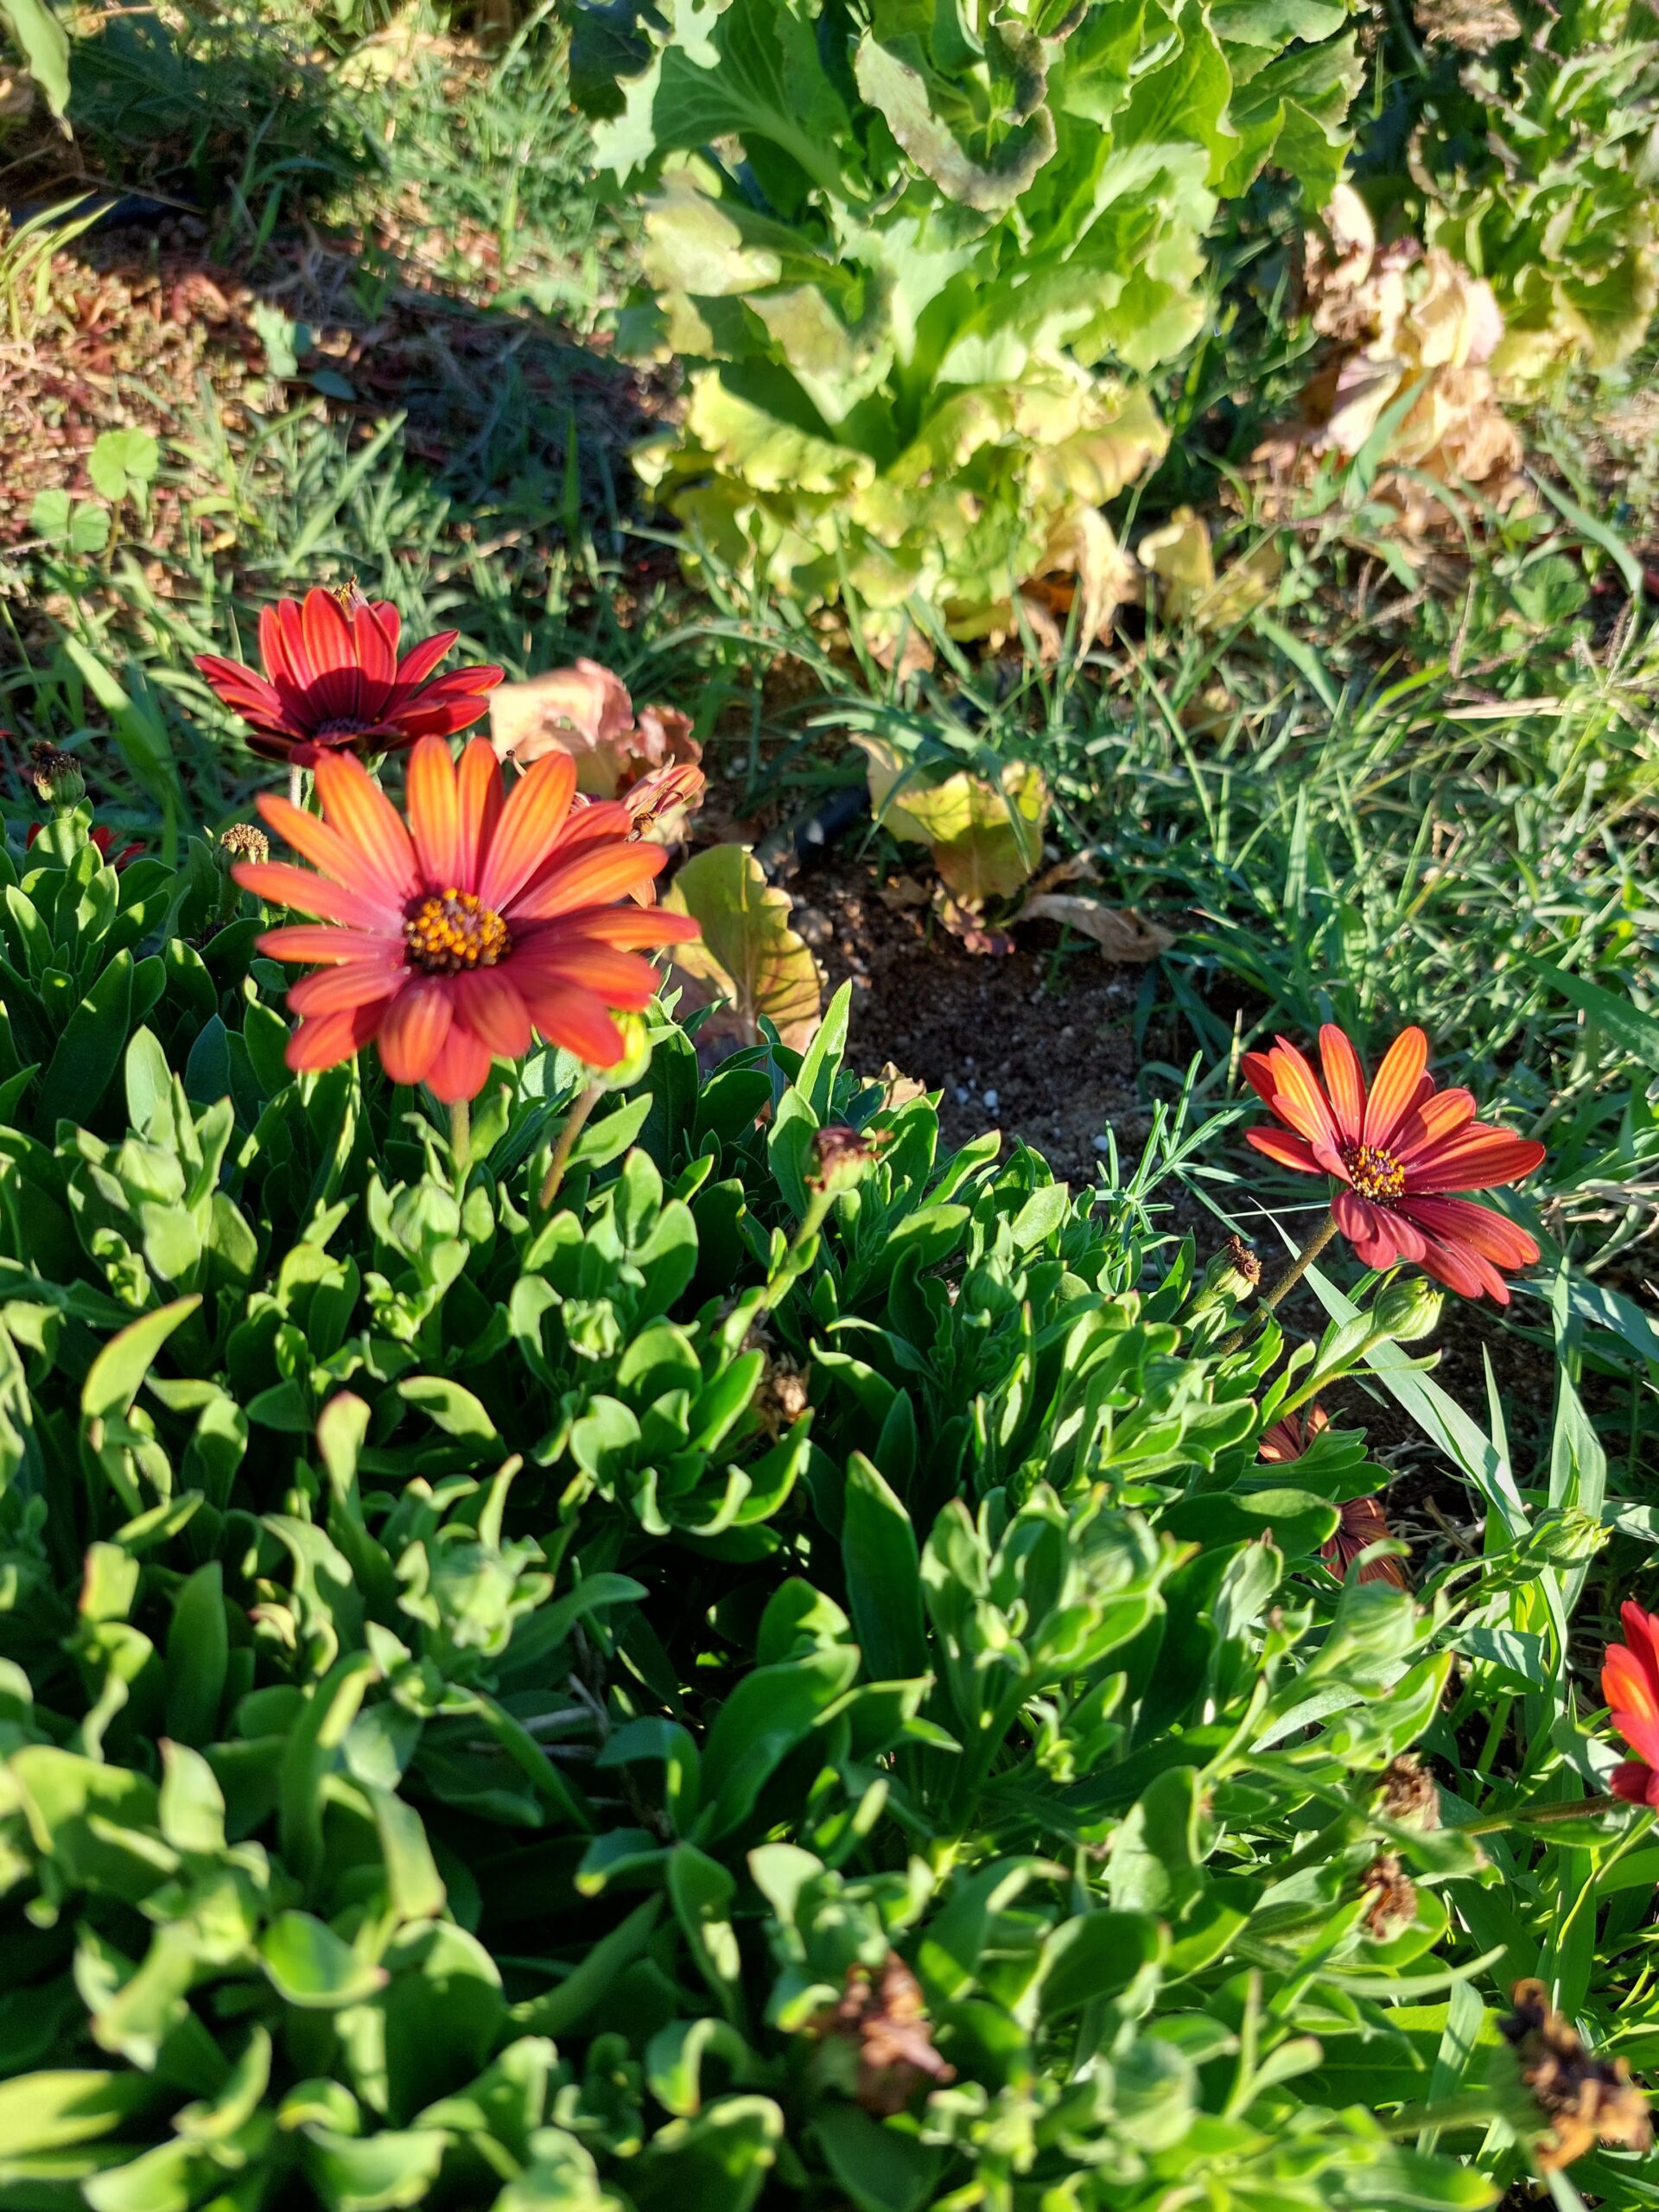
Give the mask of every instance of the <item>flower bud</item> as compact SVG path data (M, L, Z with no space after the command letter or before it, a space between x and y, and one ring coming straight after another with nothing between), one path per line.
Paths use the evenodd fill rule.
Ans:
M612 1009L611 1018L623 1041L622 1057L609 1068L592 1070L592 1080L607 1091L620 1091L631 1088L643 1079L651 1065L652 1049L648 1024L642 1013Z
M830 1124L817 1131L813 1139L815 1167L806 1179L809 1190L836 1196L856 1188L872 1171L887 1139L887 1132L861 1132L845 1124Z
M256 824L237 822L227 825L219 836L217 852L226 867L238 861L263 863L269 861L270 849L268 837Z
M1415 1754L1405 1753L1394 1759L1380 1777L1378 1809L1383 1818L1396 1826L1429 1831L1440 1827L1440 1791L1433 1777Z
M61 811L69 811L85 798L86 787L79 764L73 755L42 741L30 747L30 777L41 803Z
M1432 1335L1438 1326L1443 1305L1443 1294L1420 1275L1396 1278L1383 1288L1372 1308L1373 1326L1382 1335L1396 1341L1410 1343Z
M1392 1853L1379 1855L1361 1876L1360 1890L1366 1904L1362 1923L1371 1940L1383 1944L1392 1940L1411 1927L1417 1916L1416 1888L1404 1871L1401 1859Z

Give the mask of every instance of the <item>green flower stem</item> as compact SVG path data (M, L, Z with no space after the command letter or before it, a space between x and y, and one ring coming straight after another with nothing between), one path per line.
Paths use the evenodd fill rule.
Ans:
M464 1193L470 1160L470 1103L465 1099L458 1099L451 1103L449 1109L451 1146L457 1194Z
M559 1192L578 1136L601 1096L604 1096L604 1084L593 1082L579 1093L569 1109L556 1141L540 1191L538 1206L543 1216L550 1212Z
M809 1188L808 1207L779 1266L768 1276L761 1313L771 1309L788 1287L810 1268L816 1255L820 1230L834 1204L835 1192Z
M1277 1281L1262 1295L1250 1316L1229 1334L1217 1348L1217 1357L1225 1357L1238 1349L1260 1318L1271 1313L1338 1233L1333 1211L1328 1209L1325 1217Z
M1586 1818L1600 1818L1624 1805L1627 1802L1610 1793L1579 1801L1552 1801L1510 1807L1503 1811L1468 1821L1448 1824L1448 1832L1468 1836L1500 1833L1522 1821L1529 1826L1557 1824Z
M1284 1272L1269 1289L1263 1294L1259 1302L1261 1310L1271 1313L1300 1279L1336 1235L1337 1226L1332 1208Z
M297 808L303 804L303 772L298 765L290 761L289 768L289 797L291 803Z

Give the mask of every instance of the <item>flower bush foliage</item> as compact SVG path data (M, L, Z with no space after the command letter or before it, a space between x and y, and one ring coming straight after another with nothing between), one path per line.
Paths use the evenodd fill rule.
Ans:
M1376 1486L1356 1433L1311 1423L1294 1465L1261 1464L1262 1440L1422 1314L1396 1300L1289 1352L1273 1317L1229 1352L1248 1278L1234 1260L1196 1274L1190 1243L1147 1290L1142 1211L1072 1197L1027 1150L999 1165L994 1139L942 1158L932 1103L862 1084L843 1066L845 994L804 1053L768 1040L700 1077L693 1039L659 1008L644 1071L585 1122L547 1208L543 1162L587 1068L547 1046L490 1078L455 1158L440 1112L367 1057L295 1076L252 904L202 844L177 879L144 858L116 875L79 807L4 870L8 1026L0 1160L0 2203L18 2208L446 2204L582 2212L1136 2209L1196 2184L1217 2208L1482 2206L1497 2193L1485 2173L1370 2108L1431 2101L1454 1943L1446 1898L1472 1920L1499 1875L1404 1755L1441 1709L1460 1615L1454 1574L1412 1594L1322 1564L1344 1504ZM1448 2120L1529 2141L1544 2126L1493 2030ZM1525 1531L1485 1561L1490 1591L1526 1567Z
M1166 360L1196 334L1203 317L1201 242L1222 195L1240 194L1269 161L1291 172L1320 206L1338 178L1357 68L1341 0L1200 8L1155 0L1016 0L1016 3L766 0L630 5L575 8L575 88L598 122L597 156L645 200L644 264L651 289L624 324L624 342L691 364L685 422L646 462L671 509L727 562L812 605L853 588L877 637L898 638L907 607L966 639L1014 630L1020 588L1046 576L1069 579L1091 635L1120 592L1124 563L1098 508L1162 453L1166 435L1147 398L1119 379Z

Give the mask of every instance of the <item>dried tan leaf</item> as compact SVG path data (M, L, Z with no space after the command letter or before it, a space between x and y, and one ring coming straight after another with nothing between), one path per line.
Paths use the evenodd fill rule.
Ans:
M1064 924L1095 939L1106 958L1115 963L1138 964L1151 962L1170 950L1175 942L1174 935L1160 925L1147 920L1135 909L1110 907L1097 900L1071 893L1040 893L1027 900L1013 918L1013 927L1033 919Z
M614 673L591 659L580 658L573 666L552 671L519 683L502 683L491 694L491 738L498 756L524 769L552 750L564 750L577 760L579 789L590 797L614 798L620 780L620 765L612 747L634 724L630 694Z
M818 972L810 949L789 923L793 903L784 891L769 886L748 847L724 843L696 855L679 872L660 903L668 910L691 914L702 932L698 941L675 949L676 978L689 979L691 996L701 1004L720 996L730 1001L728 1014L716 1015L709 1026L738 1036L746 1044L760 1041L759 1018L770 1020L785 1043L799 1050L810 1042L821 1018L822 990Z
M1041 773L1028 763L1012 761L1002 771L1000 785L962 769L932 783L881 740L861 736L855 740L866 753L872 807L877 819L900 840L927 845L940 877L963 906L981 907L988 898L1013 896L1032 875L1041 855L1042 830L1048 814L1049 795Z

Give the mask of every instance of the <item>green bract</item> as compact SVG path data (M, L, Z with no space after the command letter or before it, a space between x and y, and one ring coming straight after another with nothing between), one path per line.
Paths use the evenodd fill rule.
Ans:
M451 2205L459 2212L1135 2211L1196 2188L1217 2212L1486 2205L1485 2175L1370 2110L1436 2099L1455 2042L1460 2125L1515 2114L1468 1948L1450 1965L1447 1897L1483 1931L1515 1919L1473 1841L1391 1807L1383 1770L1438 1720L1451 1663L1485 1664L1446 1591L1332 1580L1317 1557L1344 1500L1375 1486L1358 1436L1332 1428L1291 1468L1257 1464L1262 1426L1347 1374L1387 1333L1363 1312L1289 1355L1275 1326L1225 1356L1237 1278L1197 1271L1190 1243L1147 1291L1136 1202L1074 1198L1028 1150L999 1165L995 1138L941 1159L931 1102L890 1106L842 1068L846 992L804 1054L768 1041L701 1078L691 1039L659 1015L647 1076L586 1123L549 1219L536 1215L550 1138L583 1071L545 1052L480 1098L460 1171L418 1097L353 1065L290 1080L262 963L136 931L144 877L108 880L69 821L7 896L11 921L86 997L141 956L99 1028L122 1080L79 1079L94 1128L48 1113L56 1063L12 1080L0 1173L0 2203L15 2212ZM1529 1569L1494 1522L1478 1597ZM207 932L208 876L184 893L194 931Z
M878 1L861 10L829 0L674 0L638 8L575 10L575 89L599 121L596 153L632 188L645 184L644 264L653 291L624 316L625 345L683 356L691 366L684 421L640 462L673 510L720 558L815 605L849 585L889 638L911 610L967 638L1014 628L1019 587L1047 574L1072 577L1091 630L1117 596L1120 556L1098 509L1162 453L1166 435L1146 397L1100 369L1145 372L1180 349L1203 320L1203 238L1221 195L1242 192L1269 160L1291 171L1319 203L1337 181L1356 66L1339 0L1230 0L1211 7L1153 0Z

